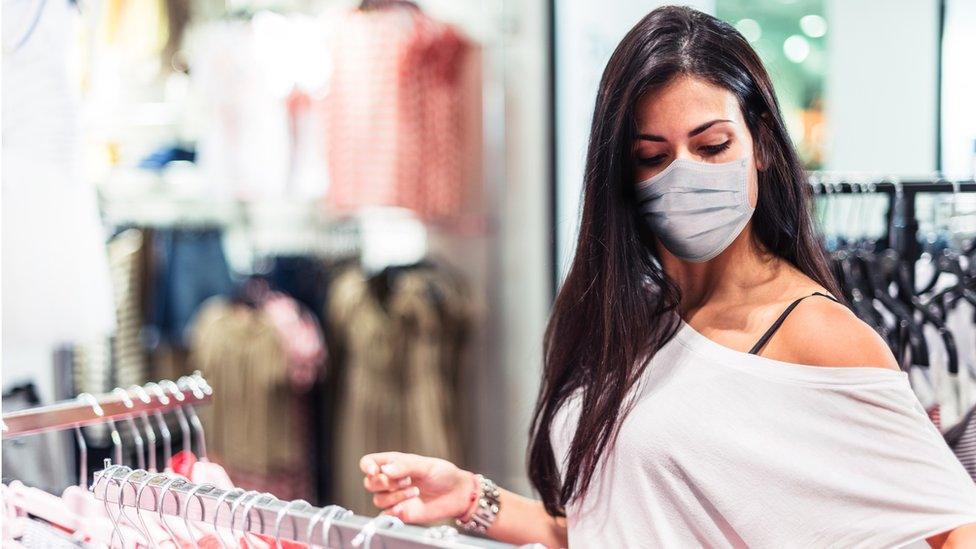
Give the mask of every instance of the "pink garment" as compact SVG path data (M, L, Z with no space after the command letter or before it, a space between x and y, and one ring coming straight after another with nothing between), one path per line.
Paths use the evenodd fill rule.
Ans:
M307 391L317 379L326 357L326 351L323 335L315 317L292 298L279 292L272 292L263 304L262 309L280 335L281 341L289 360L289 375L293 388L301 392Z
M404 9L382 9L368 11L350 10L336 24L333 48L333 73L326 105L327 153L331 178L327 201L330 209L349 212L365 206L394 206L410 209L427 222L453 223L459 215L465 202L466 186L463 154L466 135L464 130L462 66L472 43L452 26L434 20L419 11Z
M208 461L198 460L192 452L180 451L173 455L170 461L170 466L175 473L185 477L195 484L211 484L222 490L228 490L235 487L228 474L224 468L218 464Z

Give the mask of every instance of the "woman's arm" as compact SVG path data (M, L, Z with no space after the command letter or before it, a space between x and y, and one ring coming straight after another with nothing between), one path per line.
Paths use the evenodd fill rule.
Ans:
M959 549L976 547L976 523L972 523L927 539L927 541L933 548L940 549Z
M561 517L553 517L547 513L541 501L527 498L503 489L499 489L501 494L499 514L487 533L493 539L511 544L541 543L551 548L560 548L567 547L567 533L565 519Z
M446 460L396 452L386 452L364 456L360 461L360 468L365 475L364 486L374 494L373 502L376 506L408 523L429 523L469 515L475 504L476 485L473 473L462 470ZM541 543L549 547L566 547L566 529L564 519L551 517L540 502L500 489L499 513L486 535L499 541L516 544Z

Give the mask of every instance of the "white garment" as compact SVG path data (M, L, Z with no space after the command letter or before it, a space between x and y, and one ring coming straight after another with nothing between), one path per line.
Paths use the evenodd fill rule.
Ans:
M201 26L189 41L194 93L200 98L195 118L201 134L197 144L197 164L205 176L212 196L258 201L273 198L316 198L324 194L328 176L325 160L324 125L319 97L324 96L329 76L330 59L326 39L327 21L301 15L285 16L268 11L260 11L249 21L217 21ZM296 89L310 96L310 103L294 121L296 127L290 128L288 97Z
M636 405L622 423L617 441L595 473L588 493L567 507L569 547L897 547L976 521L976 487L922 409L903 372L873 367L823 367L793 364L744 353L715 343L682 322L679 332L653 357L632 396ZM562 473L581 404L578 392L555 417L551 439Z
M69 73L70 46L75 45L78 8L64 1L5 0L3 4L2 113L2 244L3 346L5 358L29 349L46 349L50 356L55 345L106 337L114 327L115 319L104 234L98 215L95 189L81 180L78 157L80 131L77 90ZM5 382L36 374L36 365L19 365L12 362L3 364ZM25 41L18 47L18 40L27 34L35 17L40 17Z

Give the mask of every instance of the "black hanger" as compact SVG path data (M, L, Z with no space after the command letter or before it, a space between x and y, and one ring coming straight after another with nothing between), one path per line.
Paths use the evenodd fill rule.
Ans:
M959 358L954 336L947 327L944 321L938 314L939 309L935 304L925 303L920 300L917 296L912 296L912 302L915 309L921 313L924 323L930 324L936 328L948 354L948 371L953 374L958 374L959 365Z
M921 326L916 320L911 307L895 298L889 292L890 283L895 282L902 263L897 253L893 250L888 249L880 253L859 252L855 257L855 264L860 268L867 285L868 294L873 298L872 302L880 303L890 313L896 317L899 327L904 327L907 334L914 364L925 366L929 366L929 352Z
M848 250L841 250L833 254L843 290L848 301L852 306L857 316L869 324L892 346L896 339L892 334L892 330L886 325L884 317L876 308L872 298L873 292L862 273L862 269L858 268L854 261L855 254Z

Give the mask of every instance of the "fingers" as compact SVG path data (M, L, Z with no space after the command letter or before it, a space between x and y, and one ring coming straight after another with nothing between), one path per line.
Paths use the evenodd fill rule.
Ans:
M375 475L366 475L363 482L365 489L371 492L390 491L405 488L411 485L412 481L411 477L407 476L397 480L390 479L387 475L382 473Z
M383 492L374 495L373 502L376 507L383 509L387 509L396 505L406 500L419 496L420 492L419 488L416 486L390 492Z
M369 475L374 475L380 473L380 466L388 463L403 455L399 452L383 452L379 453L367 454L360 459L359 465L362 472Z
M406 523L419 523L428 522L432 519L423 511L423 503L419 497L410 497L388 508L383 510L384 514L392 515Z
M398 480L408 476L422 477L428 467L424 459L419 456L395 452L386 452L363 456L360 461L360 469L368 475L377 475L381 473L393 480Z

